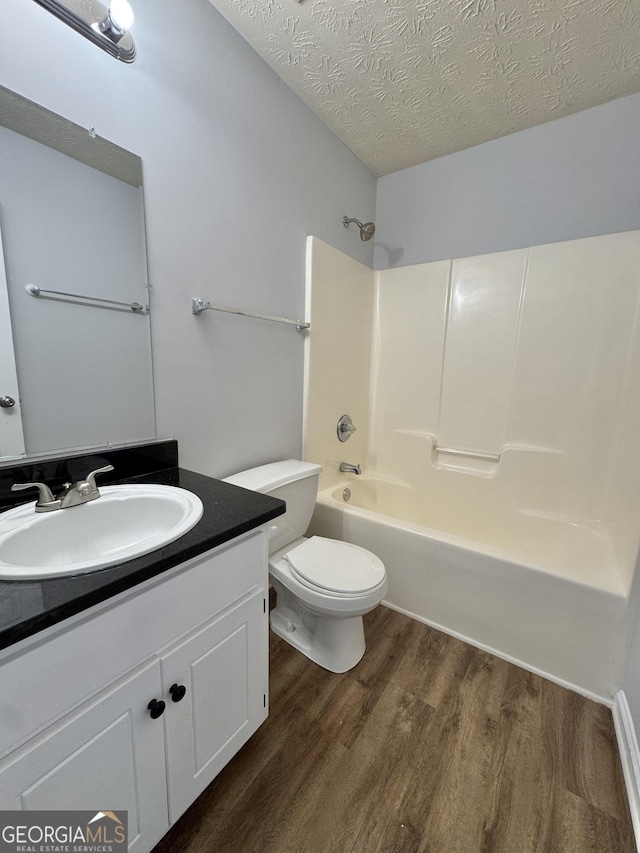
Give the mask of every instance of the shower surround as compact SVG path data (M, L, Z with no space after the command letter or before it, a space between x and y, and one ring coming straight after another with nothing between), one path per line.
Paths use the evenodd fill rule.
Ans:
M640 232L627 232L470 258L422 264L375 273L313 237L308 242L308 305L312 325L308 340L305 415L305 458L323 464L321 491L311 532L345 538L378 552L389 570L388 604L600 699L611 697L628 642L629 611L640 532L640 457L635 443L640 432L640 334L638 308L640 289ZM358 431L344 445L336 439L335 424L345 412L352 416ZM363 478L339 473L342 460L362 465ZM354 495L348 504L341 497L346 483Z

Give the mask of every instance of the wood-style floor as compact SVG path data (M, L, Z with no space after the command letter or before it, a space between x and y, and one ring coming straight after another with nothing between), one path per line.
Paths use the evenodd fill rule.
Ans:
M155 849L154 853L511 853L634 853L635 847L610 710L382 606L365 618L368 651L358 666L345 675L328 674L271 633L271 702L269 719Z

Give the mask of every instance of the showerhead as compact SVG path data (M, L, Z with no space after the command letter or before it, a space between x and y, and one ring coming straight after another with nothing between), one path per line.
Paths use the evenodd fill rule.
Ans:
M369 222L362 225L360 229L360 236L363 241L368 241L374 236L375 232L375 225L373 222Z
M375 230L375 224L372 222L362 223L358 220L354 218L349 218L345 215L343 218L344 227L347 228L352 221L360 228L360 237L363 242L369 241L374 236Z

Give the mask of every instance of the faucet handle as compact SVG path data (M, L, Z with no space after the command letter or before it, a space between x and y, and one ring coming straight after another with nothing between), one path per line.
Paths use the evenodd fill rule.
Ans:
M38 488L38 495L37 506L43 506L57 502L50 488L46 484L35 482L37 483L25 483L13 484L11 487L11 491L19 491L32 488Z
M89 491L97 491L97 486L95 480L96 474L106 473L114 470L114 466L110 464L95 470L91 472L86 476L85 481L89 487Z
M341 416L337 425L337 433L338 439L342 442L347 441L356 430L356 428L353 424L351 417L346 414Z
M86 477L72 484L65 484L65 487L58 497L58 503L62 509L73 507L99 498L100 494L95 481L95 476L100 473L104 473L115 470L111 464L92 471Z

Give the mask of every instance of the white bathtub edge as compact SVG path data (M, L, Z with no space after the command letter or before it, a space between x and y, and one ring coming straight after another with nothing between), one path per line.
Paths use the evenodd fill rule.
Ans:
M481 650L489 653L499 658L561 686L600 704L614 708L614 700L610 697L592 692L582 687L522 661L490 646L477 641L470 637L421 616L387 601L383 600L382 605L394 610Z
M640 751L632 718L626 695L623 690L618 690L615 695L612 711L617 742L624 778L637 848L640 850Z

